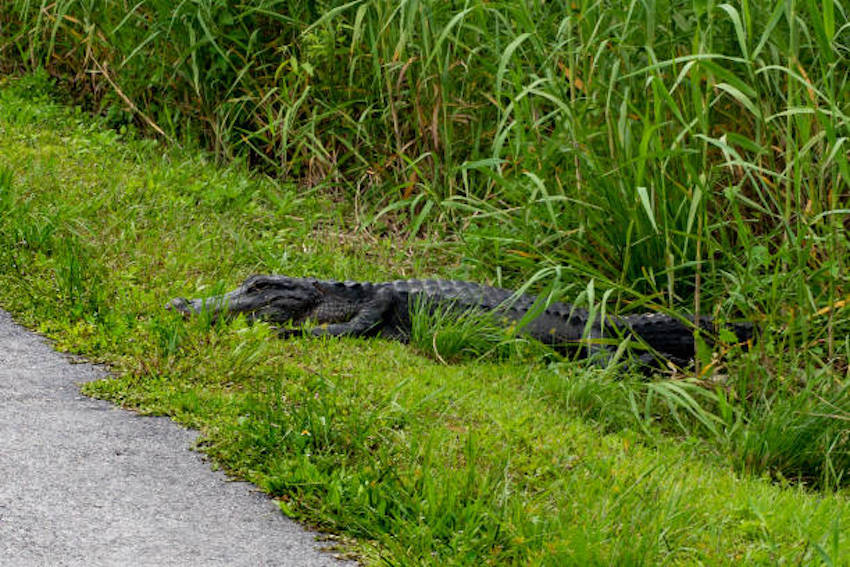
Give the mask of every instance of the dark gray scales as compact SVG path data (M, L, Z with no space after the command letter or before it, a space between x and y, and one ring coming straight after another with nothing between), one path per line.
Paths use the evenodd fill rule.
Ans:
M414 301L424 300L431 306L449 306L460 311L475 310L494 313L509 323L520 321L532 307L536 298L499 288L463 281L441 280L402 280L380 283L346 281L342 282L275 275L251 276L234 291L218 296L190 300L179 298L172 300L167 307L188 315L209 311L215 316L232 316L243 314L251 320L263 320L276 324L292 324L297 327L311 321L319 324L310 328L312 334L318 336L380 336L406 341L411 331L410 311ZM648 346L661 356L679 364L694 357L694 342L692 325L674 317L656 313L607 318L604 322L596 320L588 326L588 311L555 301L522 328L522 333L562 351L574 349L583 354L603 349L613 349L623 338L630 337ZM751 325L729 325L742 342L751 335ZM708 318L701 318L700 327L713 332L713 322ZM283 335L301 334L300 330L282 330Z

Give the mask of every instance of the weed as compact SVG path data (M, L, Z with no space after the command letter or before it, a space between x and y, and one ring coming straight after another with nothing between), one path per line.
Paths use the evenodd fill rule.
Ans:
M795 394L779 396L762 402L763 407L739 433L732 449L736 465L744 471L768 472L785 479L827 488L840 486L850 465L850 440L847 423L850 418L850 393L845 389L825 388L814 381ZM818 390L826 390L824 395Z
M3 215L0 218L5 224L5 217L9 215L13 209L14 203L16 196L13 190L13 175L11 170L5 167L0 170L0 215Z
M181 315L173 312L169 312L163 315L155 316L149 323L151 332L156 338L156 342L162 357L169 357L178 353L180 348L187 336L186 326Z
M483 358L487 357L504 358L517 353L518 340L515 335L516 331L515 325L508 325L499 320L498 314L475 309L462 309L456 306L444 304L436 305L419 295L410 307L411 332L410 343L421 352L444 363L455 362L465 358ZM544 352L543 346L537 352Z

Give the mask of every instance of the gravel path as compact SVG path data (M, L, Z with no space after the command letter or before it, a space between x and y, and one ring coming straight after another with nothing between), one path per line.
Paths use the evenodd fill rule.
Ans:
M313 535L281 514L274 502L245 483L229 482L222 473L213 472L198 453L190 450L196 435L165 418L142 417L81 395L76 384L104 376L104 371L88 364L72 364L67 356L54 352L45 340L15 324L7 313L0 311L0 566L168 566L235 566L286 565L339 567L345 564L320 551Z

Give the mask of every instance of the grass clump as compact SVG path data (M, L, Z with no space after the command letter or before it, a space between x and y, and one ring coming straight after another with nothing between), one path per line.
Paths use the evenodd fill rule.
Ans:
M547 349L541 345L528 345L529 342L517 337L516 325L507 324L499 318L498 313L485 311L478 309L461 309L450 304L436 305L421 296L411 305L411 331L410 344L424 354L444 363L457 362L464 359L500 359L523 356L523 346L531 346L537 355L547 355Z
M761 413L739 434L740 438L734 447L733 454L736 464L743 471L770 471L775 475L790 481L800 481L822 487L835 487L846 483L846 476L850 470L850 428L847 424L850 417L850 395L846 388L828 391L825 398L810 386L791 396L777 396L771 400L763 402L765 406Z

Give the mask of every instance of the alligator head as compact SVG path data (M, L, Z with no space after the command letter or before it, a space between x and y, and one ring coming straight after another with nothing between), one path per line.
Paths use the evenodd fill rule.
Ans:
M256 275L250 277L238 288L222 295L199 299L175 298L166 305L166 309L175 310L187 316L208 312L212 314L213 319L220 317L234 317L243 313L250 321L263 320L275 323L300 322L309 316L312 310L321 300L321 292L316 288L316 280L281 276Z

